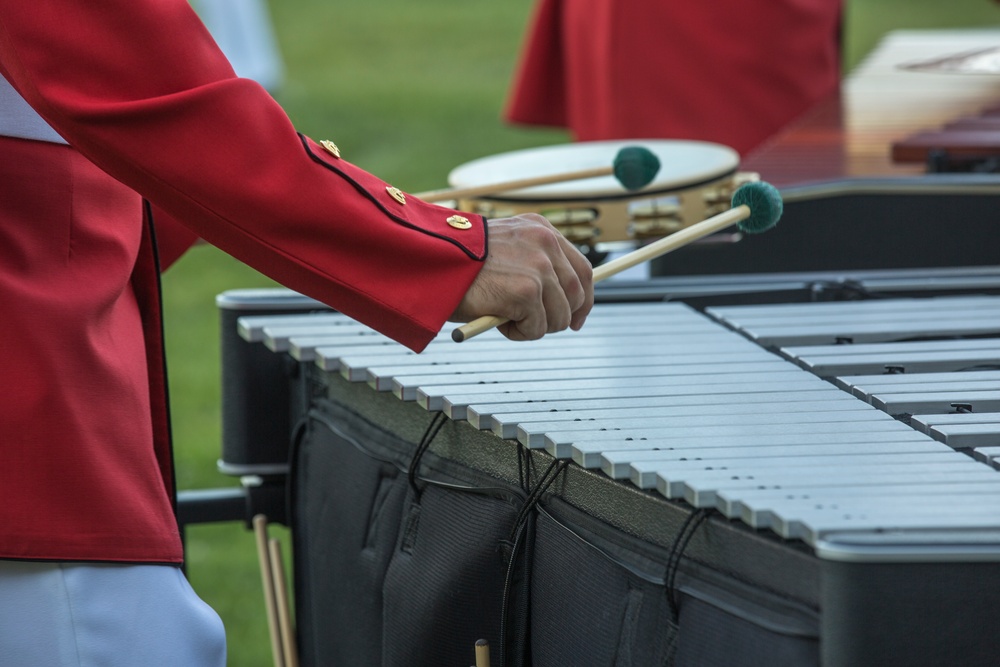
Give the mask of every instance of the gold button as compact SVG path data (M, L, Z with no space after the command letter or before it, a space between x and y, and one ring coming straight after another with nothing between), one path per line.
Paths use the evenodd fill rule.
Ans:
M454 228L459 229L468 229L472 227L472 224L468 218L460 215L454 215L446 219L448 224Z
M340 159L341 155L340 150L334 142L327 140L320 141L320 145L329 153L335 157Z
M389 194L397 201L401 204L406 205L406 199L404 193L400 190L392 186L387 186L386 189Z

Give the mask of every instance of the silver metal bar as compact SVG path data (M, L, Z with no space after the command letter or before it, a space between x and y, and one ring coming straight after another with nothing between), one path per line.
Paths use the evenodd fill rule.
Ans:
M617 378L632 378L637 384L650 377L681 376L701 377L705 382L725 383L729 377L749 379L755 377L765 381L800 377L805 372L786 361L775 357L773 361L749 362L734 364L710 364L698 366L655 363L648 359L645 365L638 359L635 365L599 368L581 368L538 370L518 370L509 372L436 374L394 377L392 392L403 400L416 400L425 408L437 410L440 400L446 392L459 393L483 393L496 390L499 385L511 391L519 391L526 386L546 386L554 389L561 385L571 386L579 382Z
M860 355L846 354L841 357L824 356L820 357L809 357L803 356L795 358L799 364L821 377L880 373L891 367L896 367L907 373L947 372L968 369L972 370L998 366L1000 347L996 351L986 350L959 351L944 353L920 353L888 355L878 355L874 354Z
M911 416L909 422L911 426L925 433L929 433L931 427L941 425L976 423L1000 423L1000 412L990 412L982 413L978 412L968 413L951 412L942 414L921 414Z
M549 418L538 432L542 434L547 431L578 431L582 432L617 431L627 434L634 430L662 429L666 431L677 428L706 425L802 423L853 422L876 421L884 420L886 416L873 408L852 410L823 410L812 412L782 410L780 403L778 409L749 411L743 413L728 411L721 414L706 415L702 413L677 415L663 415L658 411L648 411L647 415L643 415L627 418L616 415L599 418L579 411L569 410L557 414L561 419L556 421ZM526 423L519 417L509 418L503 414L491 416L491 430L502 438L517 438L522 429L532 428L531 422ZM541 414L535 418L546 418Z
M518 367L551 368L573 364L592 366L615 365L622 360L644 358L648 362L656 355L663 363L690 364L716 363L720 364L770 360L776 358L773 354L759 348L748 348L720 351L710 348L685 353L677 351L665 352L663 347L658 347L656 340L651 339L645 344L637 342L633 345L609 344L599 347L583 347L559 350L555 348L546 349L526 348L518 354L518 361L488 361L471 349L436 359L415 355L389 361L370 357L358 358L338 358L341 376L354 381L367 381L380 390L391 391L394 378L408 374L425 374L433 370L438 371L451 366L469 371L512 370ZM316 350L317 361L328 359L325 347Z
M786 317L792 314L804 315L829 313L848 318L856 314L924 312L936 309L971 309L995 307L1000 308L1000 297L988 295L976 295L974 296L955 296L924 298L907 298L858 301L836 301L750 305L719 306L707 308L705 312L714 317L736 324L749 318L774 316Z
M781 391L767 392L747 391L728 394L711 393L694 395L682 395L656 391L656 388L625 391L611 398L597 396L587 399L581 397L571 400L528 401L512 402L504 397L497 397L500 402L467 404L465 397L444 397L444 412L454 419L466 419L477 424L484 424L478 428L488 428L488 423L494 414L501 412L523 411L554 412L567 407L579 409L637 406L665 407L682 405L695 406L716 404L722 402L769 403L778 400L794 401L837 400L844 394L832 388L817 387L813 389L790 392ZM852 397L846 396L849 400L858 401Z
M937 412L950 412L955 410L954 404L969 404L975 412L991 412L1000 410L1000 390L993 391L963 391L893 394L887 394L871 397L872 405L890 414L907 414Z
M885 341L896 341L908 338L966 336L990 334L1000 330L1000 316L986 315L971 321L966 320L953 322L939 319L906 323L885 322L881 323L844 323L840 325L807 325L795 327L777 327L761 326L753 328L741 327L742 331L762 345L780 347L791 346L835 344L838 339L845 338L857 343L871 343Z
M872 454L862 458L840 457L837 461L822 460L822 456L813 458L804 466L789 465L781 467L748 464L736 470L716 465L672 463L668 465L654 462L634 462L631 481L641 488L654 488L667 498L684 498L685 484L712 483L720 485L742 480L754 480L763 483L776 483L808 478L830 481L839 479L846 483L878 466L897 467L911 467L922 472L934 472L942 470L942 466L967 465L986 466L969 458L951 451L941 453L907 454ZM811 468L814 474L805 475Z
M694 450L692 454L705 448L734 446L747 447L790 446L809 444L823 444L872 443L875 450L878 441L893 442L935 442L931 438L911 430L888 432L874 435L866 429L840 431L831 429L825 432L778 434L722 434L672 437L668 434L644 440L629 439L613 440L597 438L587 439L576 439L572 442L557 442L560 438L549 433L545 439L545 449L556 458L570 458L584 468L601 468L605 456L612 452L627 453L633 462L656 459L660 451ZM939 443L943 452L946 446Z
M814 457L865 456L875 453L886 454L941 453L941 444L931 440L921 441L904 441L815 444L807 441L795 445L745 446L733 446L709 448L693 448L685 450L657 451L656 456L636 457L635 453L605 452L601 454L601 471L615 479L632 479L632 464L640 460L661 462L667 465L671 462L703 461L708 465L714 463L739 465L745 462L759 463L766 465L772 462L777 466L787 466L789 459L805 459L795 463L812 467L815 462L808 460Z
M825 502L846 497L865 498L870 503L877 503L879 499L886 496L911 495L932 496L968 490L972 492L1000 488L1000 475L985 470L978 476L965 472L955 474L949 473L904 475L904 469L880 475L859 479L857 483L849 483L838 486L825 484L821 481L812 481L808 487L760 488L748 486L714 490L708 493L684 495L686 500L698 507L712 506L729 518L739 518L745 507L755 507L763 503L792 500Z
M975 448L991 446L1000 444L1000 422L993 423L943 424L931 427L930 435L951 447L958 449L963 448Z
M1000 370L986 370L982 371L947 372L937 373L899 373L895 374L883 373L875 375L851 375L838 377L831 380L836 386L853 393L856 387L875 383L904 387L909 384L917 384L938 381L942 382L963 381L1000 381Z

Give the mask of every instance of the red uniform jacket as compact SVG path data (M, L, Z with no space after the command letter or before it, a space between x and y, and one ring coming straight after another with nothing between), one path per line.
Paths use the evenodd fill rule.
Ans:
M255 82L237 78L185 0L38 0L0 0L0 72L72 147L15 139L0 139L0 389L0 557L177 563L182 551L171 509L173 486L167 428L154 256L142 199L150 201L164 260L171 261L198 235L295 290L325 302L416 349L424 347L451 314L480 269L486 253L485 221L471 215L472 229L455 229L445 221L454 212L409 198L399 202L381 181L298 134L277 104Z
M718 142L744 154L837 88L840 78L841 0L539 0L506 113L512 122L567 127L578 140L645 138L692 139Z

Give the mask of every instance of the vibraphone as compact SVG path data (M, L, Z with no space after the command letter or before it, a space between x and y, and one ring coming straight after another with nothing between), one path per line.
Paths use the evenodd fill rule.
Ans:
M944 294L996 287L996 271L922 277L879 276L854 284L914 290L909 299L749 304L787 295L794 277L748 279L739 283L661 279L634 288L610 287L584 330L517 345L492 332L457 346L445 332L418 356L336 313L241 317L241 338L299 361L291 380L296 427L290 486L300 651L304 664L468 665L474 640L489 638L499 664L568 665L996 665L1000 641L990 621L1000 602L1000 404L1000 295ZM713 294L704 312L672 299L680 294L696 304Z

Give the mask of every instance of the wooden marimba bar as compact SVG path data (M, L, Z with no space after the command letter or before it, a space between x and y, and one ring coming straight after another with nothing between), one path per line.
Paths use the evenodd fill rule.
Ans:
M994 76L958 74L906 69L907 65L936 58L998 46L1000 42L996 29L956 30L902 30L889 33L863 61L846 76L839 91L749 154L743 161L743 168L761 174L765 179L779 187L815 182L878 177L904 177L924 173L926 149L918 153L918 162L894 160L894 144L918 132L936 130L948 122L964 117L975 116L1000 103L1000 79ZM896 150L896 159L905 154Z
M819 549L839 534L934 533L1000 530L1000 473L992 467L988 444L974 458L965 453L969 436L949 442L943 437L960 417L985 429L979 405L1000 412L1000 371L965 376L960 369L994 363L1000 340L980 337L1000 330L1000 297L725 307L708 312L743 335L680 303L598 305L583 332L553 335L531 344L514 345L494 333L456 346L444 332L419 356L338 314L240 319L241 335L341 376L495 434L652 491L668 499L680 499ZM949 416L943 424L905 397L926 399L939 412L955 411L951 404L969 404L975 416ZM936 380L921 369L950 372L941 392L926 388ZM871 379L870 374L899 366L908 372ZM914 428L893 417L899 411L915 413ZM859 398L857 394L867 383L882 392ZM868 378L856 386L847 384L854 373ZM889 343L916 337L947 340ZM994 445L1000 425L994 420L992 434Z

